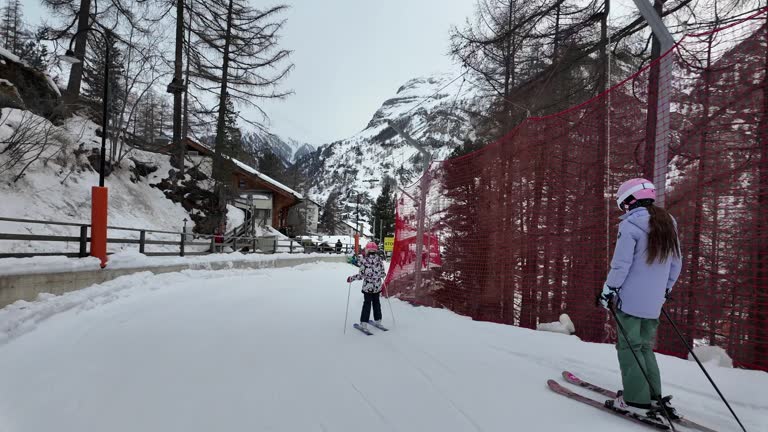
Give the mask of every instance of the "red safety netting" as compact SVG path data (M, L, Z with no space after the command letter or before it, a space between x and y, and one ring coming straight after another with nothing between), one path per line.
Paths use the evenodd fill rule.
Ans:
M504 138L466 156L434 163L418 183L404 188L397 201L396 241L386 285L389 293L418 304L447 308L475 319L535 328L540 323L556 321L561 313L567 313L575 323L578 336L587 341L614 342L616 336L607 312L595 306L595 297L604 282L612 253L620 214L612 198L619 183L634 177L648 177L661 189L663 204L678 220L684 255L684 268L666 308L690 342L721 346L743 367L768 369L768 134L768 36L765 12L708 34L689 35L661 59L593 100L552 116L527 119ZM669 325L661 325L658 350L683 357L687 352ZM423 225L424 256L418 273L415 264L420 220ZM656 123L669 125L668 133L657 135ZM668 110L654 101L669 94ZM668 154L659 154L654 146L668 143ZM664 81L671 85L665 94Z

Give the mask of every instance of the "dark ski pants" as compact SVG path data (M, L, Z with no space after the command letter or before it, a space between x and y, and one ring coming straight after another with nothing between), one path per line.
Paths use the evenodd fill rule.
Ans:
M652 399L661 394L661 384L660 373L653 350L653 343L659 323L659 319L645 319L632 316L617 310L615 314L627 333L629 344L619 329L617 329L618 337L617 351L622 377L625 401L637 404L650 404ZM650 387L638 364L639 360L653 386L653 391ZM635 359L632 353L633 349L639 359Z
M379 321L382 319L382 315L380 301L380 293L364 293L364 301L361 315L360 322L369 322L370 317L371 305L373 308L374 320Z

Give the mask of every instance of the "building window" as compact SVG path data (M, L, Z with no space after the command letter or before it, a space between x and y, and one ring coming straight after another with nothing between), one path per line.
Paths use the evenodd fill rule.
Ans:
M241 177L240 176L238 185L240 189L245 189L246 183L244 178Z

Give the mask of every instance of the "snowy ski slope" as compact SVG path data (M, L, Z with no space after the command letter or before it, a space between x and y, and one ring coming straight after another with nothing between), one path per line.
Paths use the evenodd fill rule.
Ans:
M362 305L358 282L353 286L347 333L342 333L348 285L343 280L356 269L347 264L311 264L294 268L253 271L194 271L154 276L148 273L129 276L60 297L47 297L35 303L17 303L0 311L0 431L47 432L108 431L112 432L311 431L588 431L593 432L644 431L644 427L556 395L546 388L545 381L567 368L598 384L614 388L620 383L613 346L582 343L575 337L473 321L444 310L418 308L393 300L394 325L389 307L384 303L385 321L393 330L368 337L350 327ZM664 356L660 359L666 393L674 393L676 405L693 419L723 432L739 430L694 363ZM711 372L751 432L768 431L768 404L764 396L768 383L768 373L714 367Z

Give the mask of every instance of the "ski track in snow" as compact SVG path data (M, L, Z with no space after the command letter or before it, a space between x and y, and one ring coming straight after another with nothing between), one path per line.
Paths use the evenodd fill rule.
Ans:
M341 332L347 289L344 278L357 270L348 264L315 264L280 269L211 271L203 270L159 275L135 274L61 296L42 296L40 301L18 303L0 311L0 432L157 431L161 432L260 431L433 431L508 432L512 430L616 432L648 429L556 395L546 388L546 379L560 379L561 370L571 370L600 385L616 389L620 380L614 346L581 342L576 337L474 321L446 310L417 307L392 300L396 323L389 322L390 311L382 311L390 332L377 331L370 337L354 331ZM677 408L693 420L723 432L740 430L694 362L659 356L666 392L674 394ZM768 386L768 373L712 367L710 372L751 432L768 430L768 406L752 397ZM350 304L348 326L357 318L362 302L357 283ZM590 397L600 397L583 389L573 389Z

